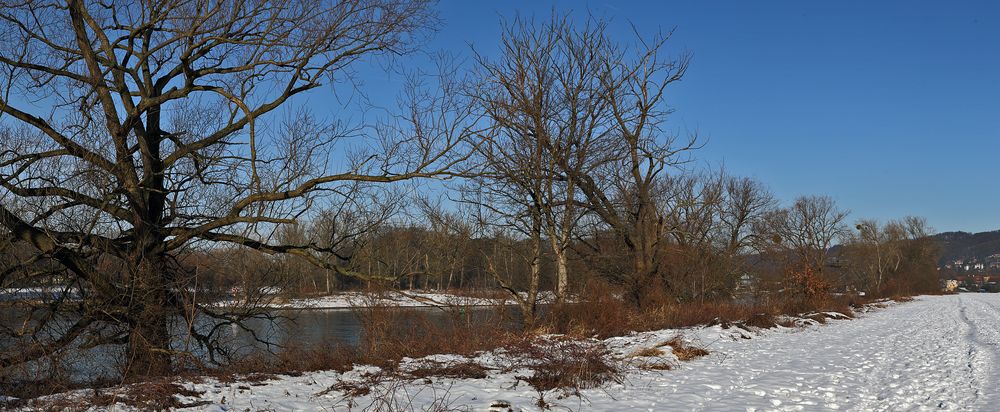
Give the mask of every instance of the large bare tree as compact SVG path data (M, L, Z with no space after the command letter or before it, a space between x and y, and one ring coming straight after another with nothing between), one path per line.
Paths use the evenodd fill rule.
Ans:
M356 182L389 182L447 174L464 131L443 129L438 113L452 110L443 95L413 93L403 114L376 128L346 127L298 107L296 97L323 86L348 82L358 64L372 57L405 53L435 18L425 1L367 0L263 2L227 0L105 1L0 1L0 155L0 227L18 242L33 247L33 257L3 269L0 284L57 284L72 292L53 297L28 315L17 347L0 354L0 367L43 357L74 343L125 345L126 376L167 374L180 354L171 344L175 319L194 324L197 316L239 325L242 318L195 300L193 280L173 258L191 244L226 243L273 254L296 254L324 268L354 276L330 259L317 258L318 244L278 244L272 235L275 225L292 223L326 192L342 194ZM213 348L215 328L188 331L199 343ZM330 156L346 139L351 143L349 157Z
M565 235L581 212L564 206L585 205L586 212L595 214L623 241L633 257L633 267L629 274L618 279L627 284L635 298L658 268L659 245L664 236L664 221L656 202L658 181L674 166L687 160L684 153L695 147L694 139L680 136L667 128L665 122L672 110L666 103L667 87L683 78L690 56L669 57L664 49L670 33L648 38L638 37L631 43L617 41L608 32L608 21L593 17L579 24L561 15L541 23L519 20L507 26L500 58L479 60L492 87L484 96L497 110L491 111L491 120L524 137L530 145L538 147L539 160L533 165L542 182L553 181L558 191L541 191L560 195L543 197L543 210L551 210L552 224L556 250L565 246Z

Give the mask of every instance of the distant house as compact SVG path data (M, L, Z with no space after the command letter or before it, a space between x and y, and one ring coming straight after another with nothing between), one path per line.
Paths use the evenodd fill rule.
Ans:
M959 286L959 284L958 280L954 279L948 279L945 283L945 291L949 292L953 292L957 290Z

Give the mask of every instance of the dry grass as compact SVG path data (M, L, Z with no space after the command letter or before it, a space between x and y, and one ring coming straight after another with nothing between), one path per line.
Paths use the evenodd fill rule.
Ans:
M674 369L674 365L670 363L664 362L649 362L639 365L639 369L649 370L664 371L668 371Z
M374 388L386 381L386 374L380 371L375 373L366 373L361 375L360 379L352 380L340 380L330 387L316 394L316 396L322 396L334 391L342 392L347 397L353 398L368 395Z
M654 370L661 371L672 370L675 365L671 360L664 358L665 352L659 347L647 347L635 351L627 356L629 360L629 364L644 370Z
M543 319L540 328L553 333L561 333L582 337L608 337L625 335L631 332L690 327L705 325L721 325L726 328L734 326L740 327L769 328L778 326L778 315L826 312L838 312L851 318L854 307L859 307L872 301L863 297L853 296L831 296L807 298L778 295L756 299L753 303L743 303L732 301L679 302L655 297L637 307L625 304L612 288L605 286L588 288L580 302L556 308Z
M105 389L96 389L83 393L70 393L41 400L37 399L14 404L3 405L7 407L14 407L25 408L29 410L62 411L102 410L107 409L115 405L125 406L145 411L162 411L180 408L197 407L211 402L204 402L184 403L179 400L177 396L197 397L201 392L189 390L179 384L169 380L156 380L137 383L115 388Z
M487 369L480 365L470 361L453 363L429 362L425 362L418 367L407 372L406 375L415 378L428 378L433 377L444 378L467 379L482 379L487 377Z
M681 361L688 361L700 357L706 356L710 353L703 348L698 347L686 344L680 336L676 336L670 340L662 343L658 346L668 346L672 348L672 353Z
M333 405L332 410L355 410L397 412L409 412L422 411L435 412L468 411L468 406L455 406L457 399L451 395L449 386L440 387L433 385L428 380L418 383L414 386L413 377L393 372L378 371L371 373L362 374L358 379L350 380L341 380L313 396L322 396L334 392L340 392L343 396L340 403ZM430 404L416 404L413 399L423 392L429 392L431 400ZM367 405L360 404L356 398L367 396L371 403Z
M665 353L664 351L656 347L648 347L637 350L629 355L631 357L655 357L664 355Z

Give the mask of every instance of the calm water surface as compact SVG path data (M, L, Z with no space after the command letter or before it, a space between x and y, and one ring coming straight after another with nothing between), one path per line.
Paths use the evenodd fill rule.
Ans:
M257 320L248 321L247 325L260 338L282 346L269 346L255 340L252 334L234 325L221 332L222 342L236 354L235 359L270 352L278 353L284 345L310 346L315 345L357 345L365 333L362 318L366 310L336 309L310 309L306 310L285 310L273 312L283 318L276 322ZM494 322L499 327L512 329L520 326L520 316L515 308L508 308L507 321L498 322L497 309L490 307L472 307L462 310L443 310L436 308L408 308L390 309L398 316L392 316L396 327L406 328L413 327L419 328L427 322L441 326L450 325L456 322ZM116 361L120 356L122 348L105 346L93 349L81 350L68 357L73 359L60 366L72 380L79 382L103 378L112 378L118 374ZM173 343L175 349L190 349L197 356L207 359L207 355L186 340L182 328ZM9 308L0 310L0 324L11 327L13 322L18 322L22 319ZM38 375L49 366L34 365L24 371L24 375Z

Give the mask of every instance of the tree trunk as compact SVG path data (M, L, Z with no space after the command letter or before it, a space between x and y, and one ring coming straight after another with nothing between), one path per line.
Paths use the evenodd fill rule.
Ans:
M159 264L157 259L144 259L139 266L137 275L139 278L134 302L131 307L132 311L128 344L126 350L126 361L123 373L125 379L140 376L165 376L171 374L170 335L167 310L169 289L163 269L164 266Z
M554 236L552 238L552 243L553 251L556 257L557 273L556 298L556 303L560 304L564 303L568 289L568 264L565 248L564 250Z
M632 295L633 303L640 308L647 292L648 293L658 269L657 248L659 241L660 232L659 228L660 224L659 219L653 210L654 205L648 200L648 196L640 196L641 202L635 223L630 232L632 248L634 255L634 273L631 287L633 288Z
M530 277L526 300L525 298L524 319L525 327L530 328L534 327L536 319L536 311L538 291L540 286L541 270L542 244L540 232L540 227L536 227L536 229L532 235L532 246L533 252L530 267Z
M325 272L326 278L326 294L329 295L332 293L331 288L331 276L330 271L328 268Z

